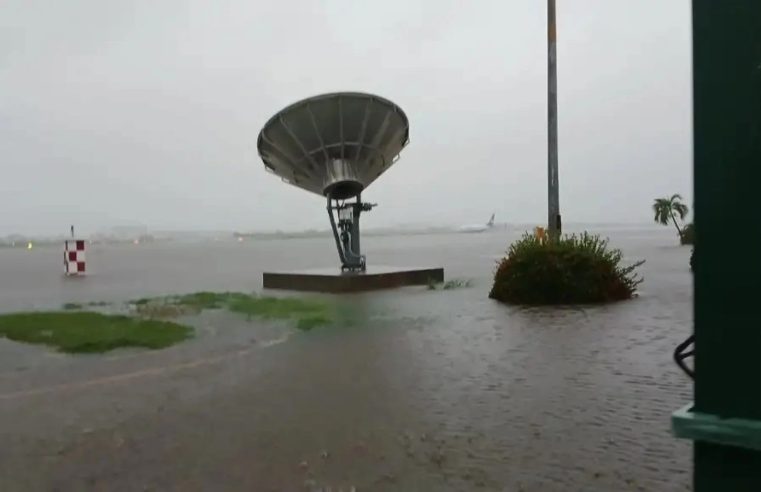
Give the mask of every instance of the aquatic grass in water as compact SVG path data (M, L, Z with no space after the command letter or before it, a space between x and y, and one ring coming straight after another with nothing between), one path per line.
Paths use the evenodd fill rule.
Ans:
M138 316L110 315L82 310L85 305L76 303L66 303L61 312L37 312L0 315L0 336L16 341L52 346L63 352L104 352L122 347L141 347L155 349L166 347L192 336L192 328L162 319L197 313L209 309L225 309L254 318L292 320L298 329L307 331L318 326L329 324L335 317L334 309L329 303L316 299L261 297L245 293L229 292L200 292L191 294L139 299L130 303ZM88 303L94 306L103 306L109 303Z
M200 312L200 309L195 308L188 306L160 301L143 303L135 306L137 315L146 318L173 318L188 314L196 314Z
M192 294L164 296L153 298L142 298L131 302L140 316L152 318L168 318L175 317L187 314L196 314L205 309L217 309L225 307L225 303L229 300L231 296L239 294L228 293L198 292Z
M291 319L295 321L298 329L308 330L317 326L327 324L334 318L333 309L327 302L315 299L293 298L261 297L250 294L235 292L198 292L184 295L161 297L153 299L142 299L133 302L139 315L151 318L164 318L199 312L208 309L226 309L230 311L264 319Z
M85 304L70 302L63 304L62 309L70 311L77 310L81 310L87 307L104 307L109 305L110 303L103 301L96 301L92 302L89 302Z
M293 298L259 297L238 294L231 297L227 305L228 310L235 312L267 319L295 319L297 328L306 331L318 326L328 324L334 316L330 305L323 301L313 299Z
M109 302L105 301L93 301L87 303L87 306L96 307L103 307L108 306L111 304Z
M329 324L331 320L327 317L322 315L308 315L298 318L296 325L297 328L303 331L308 331L316 327L324 325Z
M455 289L471 287L472 285L472 281L468 279L452 279L442 283L440 282L431 282L427 285L429 290L451 290Z
M231 299L228 306L232 311L263 316L264 317L282 318L287 317L293 314L312 314L316 312L324 311L327 306L326 303L298 298L284 298L247 296L242 298L236 297Z
M171 322L147 319L137 319L121 315L107 315L91 312L31 312L0 315L0 335L11 340L54 347L60 351L71 353L95 353L104 352L123 347L140 347L152 349L159 349L175 344L192 336L193 332L192 328Z
M171 297L169 298L173 303L200 309L217 309L226 307L231 303L237 300L240 300L252 297L247 294L232 292L223 292L219 293L203 291L200 292Z

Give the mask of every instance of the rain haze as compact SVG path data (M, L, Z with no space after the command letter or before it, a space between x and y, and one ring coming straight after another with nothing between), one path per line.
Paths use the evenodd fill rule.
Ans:
M693 206L692 3L688 0L557 0L559 190L562 233L585 235L559 238L556 220L548 227L548 13L548 0L285 0L0 0L0 437L0 491L160 490L293 491L467 491L585 492L691 490L693 443L673 422L710 418L692 409L694 359L677 366L678 356L693 354L694 311L693 286L713 273L693 275L695 226L683 208ZM341 202L375 178L381 160L365 159L356 175L342 173L327 139L354 141L348 127L390 159L405 119L370 119L361 98L342 98L343 121L327 106L313 105L319 140L305 112L287 121L312 152L328 148L299 183L330 198L289 185L267 170L256 148L259 133L272 116L296 101L335 91L375 94L403 109L409 122L409 142L394 164L362 191L362 204ZM286 128L276 128L261 152L282 176L302 179L278 155L303 155ZM720 22L698 32L696 86L706 79L708 47L728 26ZM741 129L741 83L720 126ZM705 0L695 25L722 8ZM743 153L712 151L722 165ZM749 22L726 46L756 32ZM709 139L699 117L696 127L713 146L726 132Z
M410 142L399 162L364 194L379 205L365 223L370 228L410 223L440 225L485 221L493 211L501 222L542 224L546 219L546 5L542 0L457 2L444 0L365 2L328 0L276 2L250 1L48 1L10 0L0 5L0 155L4 180L0 181L0 234L65 234L72 222L85 234L118 225L144 225L156 229L295 230L327 227L323 199L286 185L265 171L256 151L256 135L269 117L289 103L318 93L347 90L375 93L397 103L410 118ZM679 192L691 205L691 100L690 3L686 1L577 0L558 4L558 57L560 197L564 222L650 223L652 198Z

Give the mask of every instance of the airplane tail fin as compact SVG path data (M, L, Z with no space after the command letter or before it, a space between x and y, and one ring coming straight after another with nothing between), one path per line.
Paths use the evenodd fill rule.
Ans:
M490 228L491 227L495 224L494 223L495 214L493 213L490 218L490 219L487 224Z

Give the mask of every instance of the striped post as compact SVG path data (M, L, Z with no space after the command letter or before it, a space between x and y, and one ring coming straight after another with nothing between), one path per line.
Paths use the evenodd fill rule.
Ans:
M80 276L84 275L86 270L85 265L85 241L80 239L70 239L65 241L64 259L65 275L68 276Z

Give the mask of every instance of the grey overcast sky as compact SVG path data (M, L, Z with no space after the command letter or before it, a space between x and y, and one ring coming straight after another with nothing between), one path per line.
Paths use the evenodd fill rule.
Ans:
M345 90L373 92L400 104L411 121L410 143L398 162L363 195L380 205L364 221L368 227L415 223L438 225L485 222L493 211L499 221L542 224L546 216L546 2L542 0L385 0L381 2L357 0L140 0L3 0L0 13L0 233L66 233L72 222L84 233L137 223L156 229L292 230L327 227L323 199L287 185L265 171L256 151L256 136L267 118L287 104L317 93ZM564 222L649 222L652 198L679 192L692 205L690 0L558 0L558 38L560 197Z

